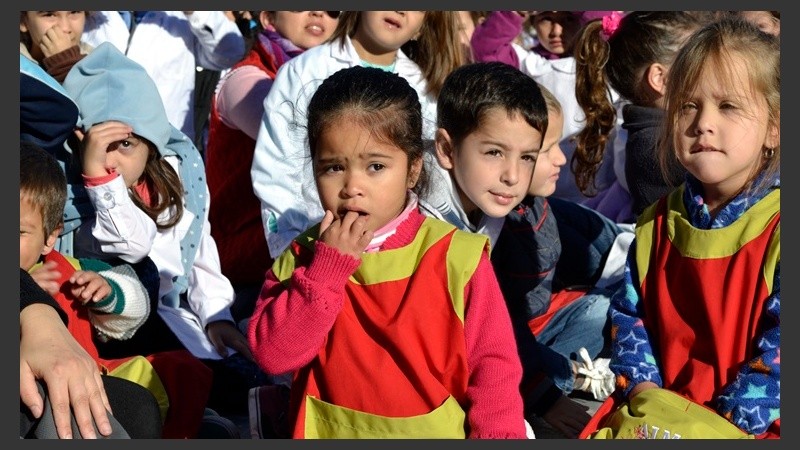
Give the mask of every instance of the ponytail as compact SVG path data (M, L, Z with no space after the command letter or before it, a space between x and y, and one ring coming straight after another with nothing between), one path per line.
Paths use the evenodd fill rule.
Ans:
M595 176L602 162L607 142L616 122L616 112L610 98L610 90L604 67L609 59L610 52L608 43L603 35L603 26L601 21L597 20L587 23L577 38L573 54L576 61L576 98L585 115L585 125L576 137L576 148L570 165L578 187L584 195L593 196Z

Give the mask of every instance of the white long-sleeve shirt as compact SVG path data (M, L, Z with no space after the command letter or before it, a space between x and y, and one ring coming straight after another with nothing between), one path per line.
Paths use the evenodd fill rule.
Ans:
M270 253L273 258L279 256L295 237L322 218L324 213L321 206L313 176L306 132L306 108L315 90L328 76L341 69L361 65L361 60L349 38L345 37L346 41L343 50L339 41L326 43L310 49L282 65L264 102L264 115L260 124L251 173L255 195L261 200L263 224ZM395 72L409 82L419 95L423 119L423 138L432 142L436 128L436 102L433 96L426 94L427 83L419 67L402 52L397 50Z
M241 59L245 52L244 38L234 21L229 20L222 11L195 11L187 17L182 11L150 11L135 28L132 37L123 20L94 20L87 24L81 39L94 47L110 39L117 46L125 39L128 47L121 49L128 57L142 65L156 83L170 122L190 138L194 140L194 94L196 70L197 66L212 70L222 70L230 67ZM120 15L115 11L105 11L105 16Z
M104 260L113 255L133 263L148 255L158 268L160 277L158 312L169 327L192 354L203 359L221 359L204 332L209 321L226 320L234 322L230 310L234 297L234 290L229 280L222 274L217 246L211 234L207 211L210 205L210 197L206 189L205 217L198 251L188 277L189 285L185 301L177 308L166 305L176 304L181 292L172 280L184 274L181 249L181 242L195 216L186 208L179 223L168 229L156 230L155 223L130 201L129 195L120 176L105 184L89 188L89 195L96 212L95 218L86 220L80 227L76 241L76 255L80 257L97 257ZM177 157L165 156L176 172L180 174ZM151 223L150 227L143 224L142 216ZM165 211L160 219L166 218L169 212Z

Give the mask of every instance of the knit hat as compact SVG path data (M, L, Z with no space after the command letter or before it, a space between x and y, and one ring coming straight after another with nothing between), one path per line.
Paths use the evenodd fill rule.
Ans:
M171 133L171 126L168 120L163 103L155 83L143 67L123 54L112 43L104 42L73 66L63 83L64 87L79 107L82 119L80 125L84 131L99 123L109 121L120 121L133 127L133 132L154 144L162 155L166 154L165 150Z

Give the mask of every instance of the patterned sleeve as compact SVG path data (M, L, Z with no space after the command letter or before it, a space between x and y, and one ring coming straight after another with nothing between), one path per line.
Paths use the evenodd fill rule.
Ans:
M609 309L612 323L611 335L612 339L612 354L610 367L617 377L617 388L622 389L622 393L626 397L632 388L639 383L647 381L663 386L662 381L653 351L649 336L644 326L644 308L642 304L640 290L634 281L639 279L635 261L636 249L636 240L634 239L629 250L628 257L624 272L623 284L612 296Z
M765 304L765 310L762 319L762 328L764 332L757 341L758 352L755 357L742 366L734 381L727 386L717 400L717 409L720 414L748 433L759 434L764 433L774 421L780 418L780 264L775 269L773 293Z
M150 301L147 291L131 266L127 264L112 266L98 260L86 259L80 259L81 270L90 270L95 271L108 281L112 288L112 294L97 302L89 304L89 314L90 320L101 340L125 340L131 338L136 331L146 320L150 312Z

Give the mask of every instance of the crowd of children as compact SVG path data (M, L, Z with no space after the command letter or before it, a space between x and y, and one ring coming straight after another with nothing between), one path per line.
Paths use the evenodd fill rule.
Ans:
M769 11L247 11L20 11L20 258L21 280L20 437L239 438L240 430L229 418L246 416L252 438L536 438L531 423L540 418L566 438L780 437L780 12ZM192 124L195 67L223 72L209 103L207 135ZM60 341L69 370L35 346L53 338L31 330L35 314ZM593 415L575 400L577 395L604 402ZM103 399L86 403L87 388ZM71 383L53 382L63 372ZM130 394L130 408L118 398Z

